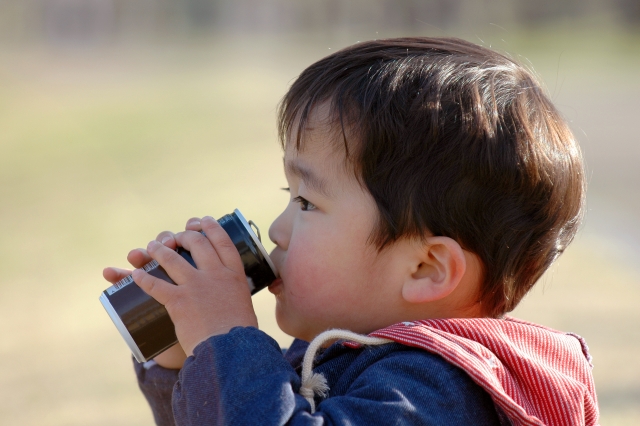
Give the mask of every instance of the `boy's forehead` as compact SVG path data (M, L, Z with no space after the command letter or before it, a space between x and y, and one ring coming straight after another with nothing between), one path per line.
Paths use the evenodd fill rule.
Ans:
M313 137L305 138L304 144L298 150L293 142L286 147L283 159L285 173L289 176L294 176L304 181L307 186L319 193L328 196L332 196L341 188L350 184L355 180L347 165L344 151L336 148L332 141L323 141Z
M298 131L297 126L292 129L285 145L285 163L291 162L306 163L310 165L327 166L334 166L345 162L346 156L344 145L344 136L339 128L334 121L329 119L326 111L326 107L318 107L313 109L300 135L300 140L298 143Z
M295 176L302 180L308 187L316 192L325 196L330 197L334 195L332 189L333 185L330 176L325 176L322 168L314 167L313 162L309 163L298 158L289 159L288 161L286 157L284 159L285 173L290 176Z
M345 146L345 135L340 120L335 118L331 110L329 100L319 103L312 108L301 132L298 132L299 122L295 123L288 135L285 145L284 165L286 173L300 177L312 174L324 178L328 183L345 184L349 181L357 180L354 173L354 166L347 157ZM352 135L346 135L351 139Z
M293 146L300 150L312 149L325 150L323 149L338 151L344 159L346 138L353 143L357 138L356 134L348 123L340 116L338 111L333 110L331 100L325 100L317 103L312 106L306 119L302 119L302 112L297 113L286 138L285 145L287 148Z

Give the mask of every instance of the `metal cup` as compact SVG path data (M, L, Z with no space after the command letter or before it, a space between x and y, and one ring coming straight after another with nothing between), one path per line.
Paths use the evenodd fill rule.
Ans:
M148 295L134 282L130 275L104 290L99 299L138 362L144 362L153 358L178 342L175 332L175 328L164 306ZM230 237L240 255L251 291L252 295L266 287L278 277L278 272L260 241L260 232L253 222L246 220L237 208L233 213L224 216L217 221ZM149 274L175 284L163 268L154 260L143 267ZM192 265L196 267L195 263L189 252L179 247L177 252Z

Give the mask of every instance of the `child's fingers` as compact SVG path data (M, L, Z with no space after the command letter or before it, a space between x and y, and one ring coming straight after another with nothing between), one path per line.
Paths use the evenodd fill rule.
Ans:
M199 270L210 270L219 268L223 265L219 258L215 249L207 237L200 232L190 231L186 231L176 234L176 239L179 245L189 251Z
M135 268L141 268L152 260L152 259L149 255L146 250L141 248L137 248L130 251L127 256L127 261Z
M196 217L193 217L188 220L185 227L185 230L197 231L201 231L202 230L201 223L201 219Z
M217 253L220 260L224 266L235 271L242 271L243 269L242 263L238 252L230 237L217 221L210 216L205 216L201 221L203 230Z
M156 237L156 241L160 242L164 245L170 248L175 250L177 248L177 244L175 240L175 234L169 231L163 231Z
M127 259L131 265L135 268L141 268L148 263L153 260L146 250L141 248L137 248L129 252ZM169 231L163 231L156 237L156 241L158 241L170 248L176 250L177 245L174 234Z
M132 272L133 279L138 286L150 296L163 305L165 305L171 300L178 288L178 287L164 280L154 277L141 269L137 269Z
M112 267L108 267L103 270L103 277L110 283L114 284L127 276L131 274L131 270Z
M172 280L178 284L188 282L193 276L195 269L183 258L174 250L171 249L154 240L149 243L147 247L147 251L153 259L155 259L165 270Z

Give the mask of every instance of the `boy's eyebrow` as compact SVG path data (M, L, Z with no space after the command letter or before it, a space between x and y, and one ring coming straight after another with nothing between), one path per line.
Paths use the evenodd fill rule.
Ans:
M295 161L285 162L285 167L287 172L296 176L303 180L303 181L307 187L315 192L331 199L332 195L327 181L323 178L314 174L312 170L310 170L299 164Z

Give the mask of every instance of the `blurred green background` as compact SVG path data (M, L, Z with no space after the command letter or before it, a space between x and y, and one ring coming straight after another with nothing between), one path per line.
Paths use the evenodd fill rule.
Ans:
M203 0L4 0L0 7L0 306L0 425L150 425L152 416L135 383L128 349L97 300L107 283L100 278L103 266L126 266L127 251L144 245L163 229L180 231L189 217L208 214L219 217L238 207L265 231L288 200L274 124L277 102L304 67L337 49L363 40L404 35L457 36L507 53L536 71L583 146L590 179L586 222L575 241L513 315L584 336L591 348L602 419L604 425L640 425L640 308L640 182L638 121L640 117L640 3L635 0L491 0L371 1ZM272 295L266 292L253 297L261 326L285 347L291 340L278 330L274 320Z

